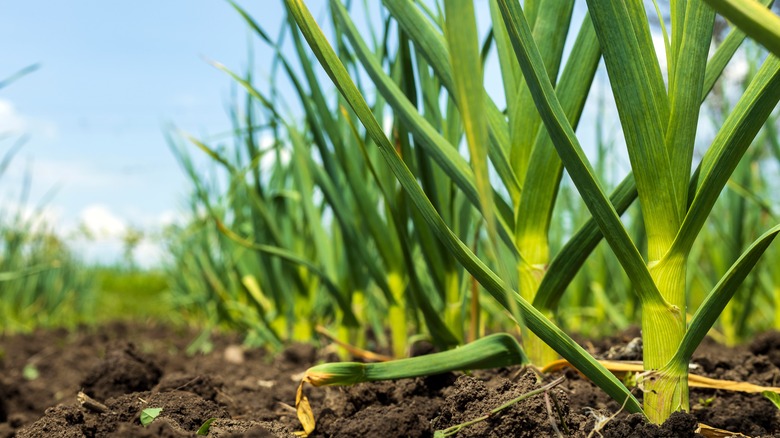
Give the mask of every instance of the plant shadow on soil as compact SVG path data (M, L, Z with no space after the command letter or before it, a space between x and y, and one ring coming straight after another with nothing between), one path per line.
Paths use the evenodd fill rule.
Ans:
M307 345L294 345L275 357L256 350L242 348L238 336L215 336L213 352L189 357L183 352L197 333L153 325L117 323L71 333L61 330L37 332L33 334L0 337L0 437L191 437L206 420L213 418L208 437L293 437L292 431L301 429L292 406L301 373L327 356ZM473 419L540 385L534 373L517 367L469 373L449 373L430 377L358 385L344 388L306 388L318 422L314 437L429 437L436 431ZM573 371L565 371L566 381L551 391L551 397L534 396L458 433L457 437L534 437L557 436L556 428L565 436L586 437L593 431L598 417L605 418L621 410L619 405ZM780 412L761 395L709 390L692 390L690 414L676 414L661 427L646 423L641 416L620 413L598 430L602 437L693 437L697 422L751 436L780 436ZM767 333L743 348L728 349L707 340L693 357L701 375L774 386L780 376L780 333ZM639 334L635 329L585 347L604 358L637 360L641 354L630 341ZM147 427L140 425L139 414L145 408L162 408L161 414ZM101 406L89 408L76 402L81 390Z

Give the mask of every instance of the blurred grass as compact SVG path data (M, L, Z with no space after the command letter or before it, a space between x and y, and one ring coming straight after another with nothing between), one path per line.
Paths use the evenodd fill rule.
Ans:
M30 207L27 199L33 176L28 173L20 190L19 199L13 209L0 209L0 333L28 332L40 328L64 327L71 328L116 320L145 321L151 319L175 321L168 293L168 275L162 270L138 270L126 257L124 265L100 266L87 263L70 248L68 240L59 235L43 215L43 206ZM24 136L6 150L0 160L0 178L13 164L13 159L25 142Z
M80 261L63 243L58 237L49 231L30 231L25 221L7 222L0 220L0 275L4 277L0 281L0 332L10 332L29 331L39 327L74 327L80 324L91 322L95 311L95 289L93 280Z
M282 35L272 40L247 16L243 16L259 37L280 52L270 63L270 92L263 94L253 71L237 75L222 66L240 87L228 114L236 135L225 142L171 135L170 142L191 182L190 223L169 231L170 262L156 270L142 271L126 266L88 266L69 250L65 242L47 230L33 232L28 218L0 216L0 274L10 274L0 282L0 331L22 331L40 327L101 323L112 320L192 322L208 329L222 327L243 332L252 343L276 346L292 340L312 340L317 323L331 326L342 340L362 346L373 341L369 348L390 347L400 356L409 337L424 335L445 346L489 332L515 329L494 300L479 297L479 287L442 247L390 173L372 141L356 128L357 119L321 80L297 33L285 34L289 42L282 54ZM488 242L465 177L454 183L450 176L461 170L444 168L426 143L442 140L457 145L465 129L456 107L433 68L403 33L395 35L386 28L373 28L371 51L385 69L388 83L411 102L434 134L408 132L400 111L364 80L366 74L342 37L335 39L349 69L373 99L372 110L394 140L398 151L449 226L478 254L496 252ZM736 170L690 256L697 266L688 282L691 309L695 308L745 247L777 219L780 188L777 172L780 154L776 113ZM565 330L599 338L638 320L639 306L628 279L609 247L600 243L564 293L555 321ZM713 334L726 343L736 343L769 328L780 328L780 249L773 247L738 293L747 298L728 306ZM550 253L555 253L590 216L565 175L550 227ZM608 132L610 122L601 108L592 162L600 180L612 185L617 179ZM715 127L733 106L724 88L708 103ZM643 253L641 211L634 205L622 218ZM190 141L213 161L205 167L196 167L184 142ZM274 85L283 79L291 82L298 95L277 96ZM303 114L287 115L288 99L299 101ZM219 229L217 220L243 240L238 241ZM513 194L493 193L498 203ZM507 282L517 284L517 273L510 272ZM490 259L516 257L508 251ZM441 153L459 154L456 148ZM718 86L735 86L721 81Z
M168 290L168 274L161 269L153 270L140 270L121 265L101 266L86 263L68 248L67 243L50 231L32 231L27 220L8 224L0 219L0 333L28 332L40 328L64 327L69 328L120 320L124 321L145 322L153 320L175 324L185 322L174 311Z
M25 176L12 209L0 209L0 333L29 331L39 327L75 326L89 321L94 312L95 290L90 276L83 270L81 261L68 247L61 237L56 234L52 226L42 218L42 206L30 207L28 200L31 177L29 171ZM0 163L0 180L13 163L15 156L25 143L26 137L22 136L4 151ZM1 87L36 69L28 67L2 83Z
M85 268L93 278L97 289L95 306L99 310L95 316L96 323L120 320L137 322L152 320L171 322L182 322L176 318L173 306L170 298L167 273L161 269L142 270L132 269L121 266L104 267L100 266Z

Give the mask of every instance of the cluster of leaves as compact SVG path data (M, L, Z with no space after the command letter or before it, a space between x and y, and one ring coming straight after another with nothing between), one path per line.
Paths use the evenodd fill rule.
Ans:
M301 1L287 0L288 24L274 40L242 8L235 7L264 43L276 50L268 93L256 84L251 72L241 76L219 64L246 92L246 103L233 111L235 147L229 149L210 140L188 139L214 160L215 177L198 170L175 138L171 140L196 189L191 208L196 219L175 244L181 275L175 292L214 324L228 323L270 343L312 338L316 323L335 325L340 340L360 346L369 327L381 343L388 328L394 355L403 356L410 329L445 347L481 337L489 329L509 329L520 322L527 354L539 366L560 354L633 412L642 410L629 391L550 319L589 304L604 317L625 325L640 308L645 339L645 368L651 373L644 411L656 422L687 405L687 360L723 312L724 337L732 341L745 334L750 304L727 304L779 231L772 207L760 193L763 180L740 179L767 164L762 152L746 153L780 99L780 60L765 55L736 102L723 115L698 163L694 159L702 105L746 35L734 28L710 57L715 12L702 2L676 2L671 9L671 34L664 29L668 71L662 73L642 2L588 1L589 13L576 28L571 1L490 1L492 27L486 40L478 37L473 1L446 1L441 9L399 0L384 0L383 32L362 36L342 2L330 1L331 43ZM632 170L608 195L600 178L609 149L599 146L595 169L575 132L602 56L605 62ZM501 110L483 86L483 62L494 47L500 64L506 108ZM725 222L739 232L731 252L710 256L706 239L716 239ZM290 83L304 120L282 115L287 103L279 93L280 75ZM769 301L776 301L771 272L753 283ZM568 288L587 259L606 261L578 281L586 286ZM553 212L563 205L562 217L583 218L576 232L565 231ZM321 73L313 68L312 52L340 95L331 99ZM565 168L577 192L560 188ZM566 34L578 31L564 64ZM610 249L590 257L603 236ZM715 208L731 213L708 222ZM328 383L328 373L318 369L318 384ZM731 200L717 201L727 184ZM688 324L688 302L698 305ZM637 198L641 208L622 215ZM292 51L282 45L285 37L292 38ZM763 212L755 217L751 205L758 204ZM774 141L769 127L764 143ZM688 269L696 263L709 269Z

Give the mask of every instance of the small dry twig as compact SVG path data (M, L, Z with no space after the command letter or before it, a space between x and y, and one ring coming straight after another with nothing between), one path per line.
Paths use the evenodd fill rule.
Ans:
M594 429L588 434L587 438L592 438L595 432L600 437L602 437L601 430L611 421L618 415L622 412L626 405L629 399L628 396L623 403L620 409L610 416L608 417L602 415L595 410L591 408L590 413L595 417L596 423L595 421Z
M77 400L80 405L85 408L94 412L101 413L105 413L109 411L108 407L102 403L90 397L85 393L80 391L77 395Z
M562 376L544 386L528 392L507 402L500 406L493 409L487 414L466 422L458 424L442 430L435 430L434 437L442 437L453 436L466 427L470 426L479 422L484 421L493 416L498 414L505 409L521 401L539 394L545 394L564 381L565 377ZM557 426L553 426L555 430L557 430Z
M551 405L549 393L545 391L544 398L546 407L551 427L558 437L563 438L563 435L557 426L552 409L552 405Z

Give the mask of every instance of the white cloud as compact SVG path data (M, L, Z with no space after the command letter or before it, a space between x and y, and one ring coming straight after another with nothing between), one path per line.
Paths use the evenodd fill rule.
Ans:
M393 123L394 123L394 119L393 115L389 112L387 112L384 116L382 122L382 127L383 131L388 138L391 138Z
M127 230L127 226L123 220L118 217L106 207L102 205L91 205L83 209L80 215L80 220L84 227L94 238L99 240L110 239L120 239Z
M154 221L151 225L154 227L164 228L171 225L185 225L188 221L188 217L180 211L167 210L157 215Z
M653 44L655 49L655 53L658 59L659 65L661 69L663 76L666 77L667 71L667 56L665 42L662 33L658 32L653 32L652 37Z
M119 174L109 172L103 169L97 168L93 163L86 161L62 160L36 159L33 162L34 181L36 185L47 187L62 184L67 185L69 190L82 189L92 189L96 187L121 187L125 181Z
M727 80L736 82L743 80L747 76L750 66L744 50L741 50L736 52L729 63L726 67L723 74Z
M5 134L18 135L24 133L29 127L29 123L17 110L12 102L4 99L0 99L0 133Z
M120 261L122 255L123 247L122 243L117 240L90 241L81 239L83 240L72 240L68 242L70 246L79 256L82 260L88 263L94 263L108 265Z
M173 209L169 209L153 212L145 211L135 206L126 205L121 208L121 217L127 225L143 231L148 234L154 234L172 225L184 225L189 222L190 216L182 210Z
M259 149L266 151L260 160L260 166L261 170L266 171L270 170L276 165L277 159L277 153L272 150L267 150L274 144L275 140L271 135L264 135L260 138ZM289 149L283 146L279 150L278 156L279 160L283 166L288 164L291 157Z
M25 204L20 204L14 200L3 199L2 204L2 208L0 208L0 220L9 221L18 217L30 232L48 231L56 228L60 221L63 213L61 208L47 205L42 207Z
M144 240L136 247L133 253L134 259L138 266L144 268L148 268L158 266L163 258L164 252L163 247L159 243L146 240Z
M170 210L164 211L156 215L151 215L140 218L133 215L121 216L103 204L92 204L83 209L80 214L80 224L83 229L80 233L76 227L71 227L74 247L91 263L111 264L116 262L123 263L126 249L125 235L129 230L134 229L141 231L143 235L141 239L132 250L132 257L137 266L144 268L159 267L164 260L165 256L165 249L159 233L165 226L173 224L185 224L188 218L180 212ZM90 238L84 235L82 231L87 231Z
M7 135L19 135L27 133L33 133L44 137L51 140L57 137L58 130L54 123L47 121L34 119L26 116L19 112L14 103L6 99L0 99L0 134Z

